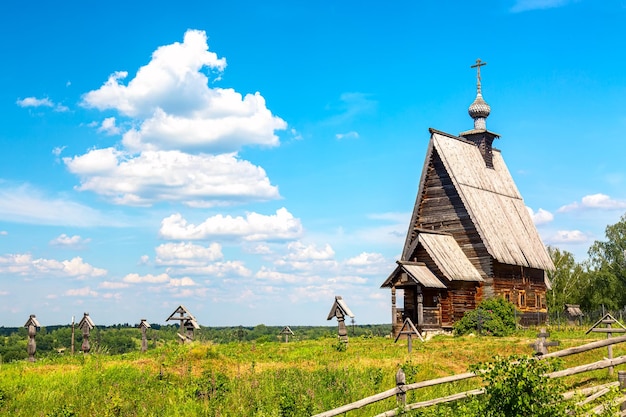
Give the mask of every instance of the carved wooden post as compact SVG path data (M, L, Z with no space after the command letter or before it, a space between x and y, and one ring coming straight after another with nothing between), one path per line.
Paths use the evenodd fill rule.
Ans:
M285 337L285 344L286 342L287 344L289 335L294 335L293 331L291 330L289 326L286 326L281 330L280 334L283 334Z
M626 371L618 371L618 378L620 389L622 392L626 391ZM626 410L626 402L623 402L620 406L620 410L622 411Z
M173 320L180 321L178 337L181 344L194 339L194 329L201 329L195 318L184 306L180 305L168 318L167 321ZM178 317L175 315L178 314Z
M341 296L336 296L335 301L327 318L327 320L331 320L333 317L337 317L338 327L338 332L339 340L347 345L348 341L347 329L345 325L345 316L354 317L354 315L347 306Z
M81 348L84 354L89 353L90 349L89 337L90 335L90 330L95 327L95 325L89 316L89 313L85 312L83 317L79 323L78 328L82 330L83 340Z
M29 362L34 362L35 360L34 356L36 351L36 343L35 339L37 328L41 327L37 320L35 315L30 315L29 319L24 325L28 330L28 338L29 336L27 347L27 351L29 356L28 359Z
M398 405L402 408L404 408L406 403L406 393L404 387L406 383L406 379L405 374L402 368L399 368L396 374L396 383L398 391L396 397Z
M147 329L152 327L149 324L146 319L142 319L139 325L139 327L141 330L142 335L141 344L141 352L146 352L147 350Z
M395 285L392 285L391 290L391 303L392 319L391 324L392 322L392 335L395 334L395 328L397 320L396 292L396 288Z

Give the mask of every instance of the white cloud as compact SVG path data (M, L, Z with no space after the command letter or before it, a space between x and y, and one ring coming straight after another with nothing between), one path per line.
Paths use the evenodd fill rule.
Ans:
M98 288L107 289L121 289L126 288L130 286L130 284L122 282L110 281L102 281L98 286Z
M331 246L327 243L323 249L318 249L314 244L310 245L305 245L299 241L288 243L289 254L287 254L286 259L303 261L308 260L328 260L334 257L335 253Z
M511 12L521 12L533 10L554 8L561 7L573 2L573 0L517 0L511 9Z
M245 218L238 216L237 217L217 215L209 218L199 225L188 224L186 220L179 214L172 215L162 220L161 227L159 232L160 236L166 239L185 240L213 239L217 237L228 238L239 238L245 241L280 240L290 240L295 239L302 235L303 229L300 220L296 218L284 208L277 210L275 215L264 215L252 212L247 214Z
M160 47L153 53L151 62L139 69L135 77L126 85L120 84L129 74L124 71L115 72L100 89L84 94L83 105L100 109L115 109L124 115L139 120L139 128L130 130L124 135L123 142L127 148L135 151L148 150L168 150L185 148L208 151L234 151L247 144L274 146L279 143L274 131L286 129L286 123L281 119L272 115L265 105L265 101L259 93L243 96L232 89L212 88L208 87L209 79L203 69L222 73L227 61L209 50L205 31L190 30L185 33L183 43L178 42Z
M21 107L54 107L54 103L48 98L39 99L35 97L28 97L23 99L18 99L16 103Z
M0 231L0 236L4 236L8 235L8 232L3 230L4 231Z
M354 131L349 131L351 132L343 133L339 133L335 135L336 139L340 140L345 139L357 139L360 137L359 136L358 132Z
M188 277L183 277L185 278L175 279L177 278L172 278L169 283L168 286L173 287L175 287L196 286L197 285L192 279Z
M201 266L189 266L173 268L168 268L167 272L172 275L198 275L222 278L245 277L251 276L252 272L248 269L242 261L227 261L225 262L217 262Z
M558 212L565 212L589 209L612 210L620 210L626 208L626 201L613 199L609 196L598 192L597 194L589 195L583 197L580 202L575 202L563 206L558 209Z
M88 297L98 297L98 292L94 291L89 287L82 287L84 288L72 289L66 290L64 294L67 296L84 297L90 296Z
M582 232L578 230L561 230L546 239L549 244L568 243L574 244L578 244L585 243L590 241L590 237Z
M553 214L548 211L541 208L540 207L536 213L531 207L526 207L530 215L532 220L535 225L539 225L548 223L554 220Z
M71 237L65 234L62 234L49 242L53 246L67 247L74 248L81 248L92 240L88 238L84 239L78 235L71 236Z
M131 273L126 275L123 279L124 283L141 284L147 283L150 284L168 283L171 279L169 275L165 273L157 275L149 274L144 275L140 275L135 273Z
M148 206L158 201L182 201L192 207L205 207L241 203L251 201L265 201L279 198L278 189L272 185L262 168L240 159L234 154L209 155L205 154L192 155L176 151L143 152L138 157L130 157L124 153L113 148L93 150L84 155L63 159L69 171L81 177L81 185L77 188L82 191L89 190L110 198L115 204L138 205Z
M76 257L70 260L65 260L61 261L41 258L35 260L31 254L26 253L24 254L8 254L0 256L0 273L13 274L29 277L44 277L48 276L57 277L69 277L80 278L101 277L107 274L106 269L96 268L89 264L84 262L82 258Z
M19 99L16 101L17 105L24 108L29 107L49 107L54 109L54 111L60 112L64 112L69 110L69 108L65 106L60 104L56 104L48 98L39 99L35 97L28 97L23 99Z
M366 266L379 264L386 263L385 259L382 254L376 253L370 253L362 252L362 253L354 257L348 259L345 263L351 266Z
M101 132L105 133L109 135L115 135L120 133L121 132L120 128L116 125L116 118L114 117L108 117L103 120L99 128L98 129L99 132Z
M221 245L214 243L207 247L202 246L189 243L179 242L181 243L168 243L159 245L156 249L156 265L200 266L208 264L207 263L222 259L223 255L221 249Z

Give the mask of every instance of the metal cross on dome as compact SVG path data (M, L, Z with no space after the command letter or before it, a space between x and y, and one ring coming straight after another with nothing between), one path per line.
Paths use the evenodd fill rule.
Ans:
M486 62L482 62L480 59L476 59L476 64L471 66L471 68L477 68L477 79L479 86L480 84L481 79L480 74L480 67L483 66L487 65L487 63Z

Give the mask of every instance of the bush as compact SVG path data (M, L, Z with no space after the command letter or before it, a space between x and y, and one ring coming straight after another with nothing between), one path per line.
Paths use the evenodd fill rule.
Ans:
M481 408L479 415L489 417L524 417L528 416L547 417L568 416L571 410L567 410L567 405L561 396L562 388L561 384L558 380L549 378L546 374L555 370L558 366L558 362L542 361L529 357L512 356L508 358L497 358L492 362L478 365L472 370L476 371L480 369L487 371L481 376L486 383L485 392L486 400L479 403Z
M488 335L497 336L506 336L511 334L516 328L515 312L515 306L501 297L495 297L482 301L475 310L466 312L462 319L454 324L454 332L457 336L475 332Z

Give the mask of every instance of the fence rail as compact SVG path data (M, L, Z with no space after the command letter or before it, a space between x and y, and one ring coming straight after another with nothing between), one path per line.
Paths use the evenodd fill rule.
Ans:
M404 396L406 392L436 385L449 383L472 378L479 376L474 371L460 374L407 384L400 384L393 388L335 409L314 415L313 417L331 417L346 413L394 396ZM547 374L551 378L556 378L568 376L584 372L608 368L626 363L626 355L611 359L605 359L595 362L557 371ZM615 344L626 342L626 336L621 336L604 340L593 342L543 355L536 356L537 360L568 356ZM431 406L442 403L460 400L471 396L484 394L484 389L477 389L430 400L411 404L401 404L401 408L406 411ZM619 371L619 377L622 389L626 389L626 371ZM398 410L390 410L375 417L390 417L398 414Z

